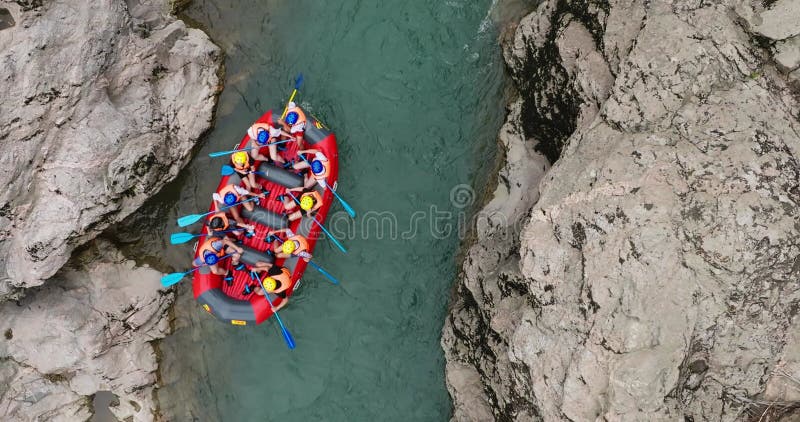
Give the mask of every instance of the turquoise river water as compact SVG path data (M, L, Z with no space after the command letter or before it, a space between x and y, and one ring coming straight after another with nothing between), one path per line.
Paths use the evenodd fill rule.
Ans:
M329 222L350 252L345 256L325 241L319 242L314 258L343 282L335 287L311 269L282 316L298 346L288 351L273 321L257 327L233 327L216 321L191 300L190 279L184 279L175 313L176 333L159 344L162 362L159 402L165 419L212 421L363 421L448 420L452 409L444 381L444 358L438 342L458 264L459 225L474 208L472 190L483 191L495 166L495 138L504 116L504 70L497 39L505 17L524 7L518 2L503 11L491 0L337 1L307 0L195 0L185 14L214 39L226 52L226 81L217 112L216 125L184 172L132 219L134 226L147 225L155 229L128 241L133 244L156 242L161 264L179 270L189 266L192 245L168 246L168 233L179 231L175 217L205 210L218 181L220 161L207 158L209 152L227 149L239 141L248 126L269 107L280 108L289 95L295 74L303 71L306 81L296 100L338 133L340 153L339 191L359 213L359 219L349 222L337 204Z

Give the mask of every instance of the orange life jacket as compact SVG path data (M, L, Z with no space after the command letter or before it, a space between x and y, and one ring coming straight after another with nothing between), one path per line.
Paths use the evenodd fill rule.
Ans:
M315 191L307 192L301 195L300 200L304 197L309 196L314 200L314 205L310 211L313 211L319 209L322 205L322 197L318 192L314 190Z
M240 202L241 198L241 197L234 187L235 186L230 184L225 186L218 192L219 195L223 200L222 206L226 206L228 205L224 203L224 199L226 194L230 193L234 194L236 198L236 202Z
M215 230L222 231L227 230L230 226L229 221L227 215L223 212L218 212L214 214L208 219L209 223L215 218L221 218L223 222L223 227L217 229L213 229L209 226L209 230Z
M291 284L291 274L289 270L285 268L281 268L281 273L277 275L273 276L269 276L278 282L279 286L271 293L278 293L287 290Z
M308 251L309 247L307 239L303 236L299 235L294 236L290 237L285 241L296 241L299 245L292 253L292 255L296 255L304 251Z
M311 175L317 180L321 180L326 178L328 176L329 172L329 164L330 164L328 160L318 160L323 166L323 170L320 174L316 174L312 171L311 170Z
M287 116L291 113L294 112L298 114L298 118L296 122L295 123L290 125L292 127L305 124L307 120L305 115L303 111L298 107L294 107L287 110L286 116ZM285 117L284 120L285 122Z
M269 133L270 127L270 125L263 123L255 123L249 128L247 132L249 137L254 140L257 140L258 134L261 130L267 131L267 133Z
M225 255L225 250L224 246L218 251L212 247L212 243L217 241L221 242L222 240L218 237L208 237L204 243L198 248L198 257L204 259L206 252L210 252L216 255L220 258Z

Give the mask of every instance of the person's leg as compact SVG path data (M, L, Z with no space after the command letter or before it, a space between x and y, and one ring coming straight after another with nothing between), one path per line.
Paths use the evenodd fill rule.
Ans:
M301 186L302 187L299 187L287 189L287 193L290 192L296 195L297 197L297 193L303 191L305 188L305 186ZM305 181L304 184L305 185Z
M231 212L232 216L237 223L240 224L244 225L245 223L240 214L237 207L235 206L229 209Z
M296 204L289 194L286 194L283 199L283 205L285 210L290 210L296 207Z
M227 274L227 270L220 268L217 264L209 266L211 273L217 275L224 276Z
M289 213L288 219L290 222L298 219L302 216L300 211L296 211L290 214Z
M254 210L255 205L254 204L255 202L253 201L249 201L251 202L246 202L242 204L244 208L248 210L249 212L253 212ZM235 209L237 208L232 208Z
M267 271L274 265L263 261L259 261L252 267L252 271L257 273Z
M314 186L317 182L315 178L312 176L308 175L305 179L304 184L304 189L309 189Z
M249 173L246 179L249 183L250 185L249 189L252 191L256 189L256 188L260 189L261 187L257 182L255 178L255 174L253 173Z
M310 166L306 161L301 158L298 162L296 162L293 166L295 170L301 170L309 168Z
M288 299L284 298L283 298L278 306L274 306L274 310L277 311L278 311L284 307L288 303ZM273 298L274 300L274 297Z
M277 147L275 144L270 144L269 147L270 158L274 161L280 163L284 163L285 159L278 154Z

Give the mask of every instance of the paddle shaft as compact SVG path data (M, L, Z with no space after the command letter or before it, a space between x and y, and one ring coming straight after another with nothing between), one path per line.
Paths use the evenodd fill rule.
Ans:
M264 293L264 296L279 325L288 348L293 350L295 347L295 343L293 338L283 323L277 311L274 307L268 293L266 288L264 285L262 280L258 274L254 274L259 283Z
M224 176L228 176L233 174L237 171L233 167L226 165L224 165L221 170L221 175ZM248 171L244 174L256 174L264 176L266 175L262 172L258 171Z
M332 186L329 186L322 178L318 183L332 192L336 199L340 201L345 210L351 217L355 218L356 214L350 205L334 190ZM308 164L311 168L311 164L302 154L298 154L302 160Z
M285 140L276 142L268 143L264 145L260 145L255 147L249 146L245 148L232 150L209 153L209 157L215 158L228 155L237 152L255 150L268 146L273 145L277 145L295 141L292 139Z
M219 209L215 211L211 211L207 213L203 214L194 214L182 217L178 219L178 223L180 227L184 227L194 223L198 221L204 217L215 213L220 212L247 202L258 199L258 197L255 197Z
M312 219L323 231L327 236L343 253L347 253L347 251L335 237L313 216L309 215ZM295 197L292 193L287 191L289 195L295 202L300 207L300 203L297 197Z
M174 273L168 274L161 278L161 282L163 287L169 287L177 283L182 280L185 276L194 272L201 268L210 265L205 263L201 265L196 267L191 270L181 273ZM231 254L227 254L218 260L217 262L219 262L233 255Z
M338 280L320 266L313 261L309 259L308 263L312 265L316 270L322 274L327 278L334 284L340 284Z
M173 233L170 239L173 244L181 244L186 242L196 237L204 236L205 233L196 234L188 233ZM236 229L232 229L221 231L215 233L227 233L235 231L246 230L245 228L238 228Z
M301 72L296 79L295 82L295 86L293 91L281 116L281 120L285 118L286 114L288 111L289 105L294 99L303 81L303 76Z

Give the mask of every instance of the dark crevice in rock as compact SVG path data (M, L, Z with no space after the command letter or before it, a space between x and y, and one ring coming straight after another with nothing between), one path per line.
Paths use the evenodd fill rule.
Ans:
M609 7L608 2L588 0L578 1L560 0L553 14L552 20L553 24L544 44L540 49L528 44L526 59L517 70L512 71L516 83L523 99L521 118L525 137L538 140L535 150L545 155L552 164L559 158L566 140L574 133L581 106L585 102L573 86L574 80L563 66L556 40L571 20L576 20L583 24L592 35L598 51L603 51L604 22L599 18L597 12L607 15Z
M23 12L37 10L43 6L43 0L14 0L14 3L18 4Z
M0 8L0 31L14 26L16 23L9 11L9 10L4 8Z

